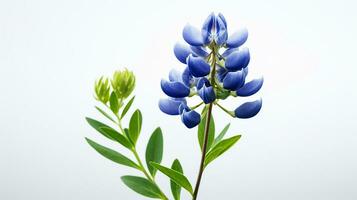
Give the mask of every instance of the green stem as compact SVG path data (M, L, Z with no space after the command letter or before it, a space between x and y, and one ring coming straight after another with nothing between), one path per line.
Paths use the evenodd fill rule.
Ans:
M195 189L193 195L193 200L196 200L197 198L198 193L202 177L204 169L204 163L206 156L207 146L208 142L209 126L211 120L213 103L210 103L209 106L206 121L204 135L204 141L202 149L202 154L200 166L198 176L196 183Z
M193 110L197 108L203 104L205 102L202 102L198 104L189 108L192 110Z
M234 112L228 110L218 103L216 101L215 104L216 105L220 108L225 112L230 115L230 116L235 117L235 116Z
M145 175L147 179L151 182L158 188L160 192L162 197L160 198L163 200L168 200L168 198L162 191L155 181L153 177L148 173L141 160L135 147L134 146L131 150L134 155L134 156L136 159L140 168L139 170ZM116 124L117 124L120 130L125 137L126 137L122 124L122 122L120 116L112 111L112 113L116 116L117 120ZM103 104L110 110L111 110L109 106L107 104Z

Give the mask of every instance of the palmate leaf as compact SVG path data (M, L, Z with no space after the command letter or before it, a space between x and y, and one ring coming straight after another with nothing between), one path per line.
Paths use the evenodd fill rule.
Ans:
M181 192L181 186L175 183L174 181L170 180L171 191L174 198L174 200L180 200ZM171 167L171 169L172 169L183 174L183 170L181 165L178 159L175 159Z
M96 106L95 107L100 113L111 121L115 123L117 123L115 121L110 115L100 108Z
M147 197L161 199L162 197L160 190L157 186L150 181L144 178L135 176L122 176L121 179L124 183L127 186L134 191L142 195Z
M119 164L134 168L140 170L140 167L134 162L125 156L111 149L101 145L87 138L86 139L89 145L93 148L100 154L110 160Z
M241 137L241 135L237 135L227 139L225 139L220 142L215 146L207 153L206 158L204 162L204 165L205 167L211 162L217 158L225 152L237 142Z
M135 98L135 96L133 96L126 105L123 110L121 114L120 119L122 119L126 114L130 108Z
M150 164L158 170L167 176L173 181L177 184L185 189L191 194L193 194L193 190L191 185L189 181L182 173L177 171L163 166L157 163L151 162Z
M212 145L212 147L213 147L223 139L228 130L230 126L230 123L228 123L222 130L220 133L215 139Z
M116 115L118 112L120 107L117 96L115 92L112 92L110 96L109 102L110 104L110 108Z
M147 166L152 176L155 177L156 172L156 168L150 165L150 162L161 163L163 155L163 137L162 132L160 127L157 127L151 136L148 143L146 150L146 160Z
M140 110L137 109L133 114L131 117L129 124L129 133L130 139L133 143L135 147L135 145L137 140L140 134L142 125L142 115L140 111Z
M207 146L206 151L207 153L213 143L215 136L215 125L214 120L212 115L209 126L209 130ZM205 127L207 116L206 114L205 117L203 117L198 127L198 138L199 144L202 150L203 145L204 141Z

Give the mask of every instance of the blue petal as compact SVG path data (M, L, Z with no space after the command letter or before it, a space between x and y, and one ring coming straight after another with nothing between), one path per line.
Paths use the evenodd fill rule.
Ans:
M203 58L199 57L193 57L191 54L188 58L187 64L189 69L193 76L198 77L202 77L208 75L210 72L210 66Z
M214 25L215 20L215 16L214 13L211 13L207 18L204 23L201 30L203 40L206 45L210 43L212 41L212 37L211 33Z
M262 104L262 100L261 99L251 102L247 102L243 104L236 109L235 110L235 115L237 118L241 118L244 119L253 117L261 110Z
M242 45L247 41L248 35L248 30L245 28L234 33L230 36L229 37L226 43L226 46L229 48L234 48L238 47Z
M221 45L225 43L228 37L228 35L226 27L223 21L220 17L217 17L216 20L216 36L215 41L217 45Z
M190 89L181 82L170 82L166 80L162 79L161 82L161 87L164 93L169 96L171 97L178 98L187 97L190 93Z
M193 77L188 67L186 67L182 74L182 80L184 84L188 87L192 87L191 86L193 83Z
M191 46L191 49L197 56L206 57L210 54L206 51L206 48L199 46Z
M237 49L239 48L229 48L223 52L222 56L226 58L228 56L235 51L239 50Z
M221 67L218 67L216 76L219 82L223 82L223 80L228 72L225 68Z
M183 37L185 41L189 44L193 46L202 46L204 44L203 39L201 33L198 29L194 27L189 24L188 24L184 27L183 32Z
M219 13L218 16L223 22L227 30L227 23L225 18L222 13Z
M192 128L196 126L200 123L201 119L200 114L193 110L188 111L184 110L183 111L181 115L181 119L184 124L187 128Z
M245 75L243 70L239 70L241 71L232 72L228 72L223 80L223 87L226 89L232 90L233 91L243 86L245 81Z
M171 69L169 73L169 80L172 82L182 82L182 73L179 71L175 69Z
M181 62L185 64L186 64L186 59L192 52L189 46L185 44L179 43L179 42L175 44L174 49L174 53L177 59Z
M260 90L262 86L264 81L263 77L259 79L255 79L247 83L242 87L236 91L236 94L243 97L250 96L254 94Z
M230 54L226 59L225 63L225 67L230 71L235 71L240 70L248 66L250 60L250 56L248 48L243 48L243 49L236 51Z
M198 80L196 85L197 89L198 90L202 88L204 84L205 85L210 86L210 83L208 79L204 77L203 78L199 78L199 80Z
M209 79L203 78L199 79L199 80L197 84L198 94L201 98L205 104L207 104L213 102L216 98L216 96L213 88L208 80Z
M159 107L161 111L167 114L172 115L179 115L179 107L182 103L186 104L187 103L185 99L183 98L167 98L163 99L160 99L159 102Z

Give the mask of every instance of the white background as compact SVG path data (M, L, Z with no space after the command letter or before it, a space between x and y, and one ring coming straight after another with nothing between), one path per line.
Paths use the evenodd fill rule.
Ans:
M92 97L93 82L99 75L110 75L113 71L127 67L137 74L137 82L135 107L140 107L144 116L144 129L138 145L142 156L147 139L155 127L161 126L164 132L165 142L164 164L169 166L174 158L180 158L189 179L194 182L198 168L199 158L196 130L187 130L177 117L166 116L157 109L158 99L164 96L159 86L160 78L166 77L171 67L184 68L175 58L172 49L175 42L182 39L182 28L188 22L199 27L210 12L222 12L227 19L230 33L241 26L246 26L250 33L248 44L252 55L250 67L252 77L262 75L266 78L261 93L251 99L263 97L263 108L258 116L250 120L232 119L217 109L213 109L219 129L228 122L232 123L229 135L240 133L243 137L236 146L209 167L204 174L199 200L227 199L256 200L357 200L357 164L356 159L357 145L357 112L356 75L357 71L356 50L357 43L356 8L354 1L309 0L289 1L236 1L136 1L79 1L1 0L0 8L0 200L92 200L145 199L132 192L121 183L120 176L128 174L136 174L133 170L115 164L102 158L86 144L84 137L89 137L125 153L123 149L104 139L86 124L84 117L89 116L102 119L93 107L96 103ZM167 178L160 174L157 179L169 194ZM235 99L226 103L227 107L233 109L244 101ZM189 199L185 193L183 199Z

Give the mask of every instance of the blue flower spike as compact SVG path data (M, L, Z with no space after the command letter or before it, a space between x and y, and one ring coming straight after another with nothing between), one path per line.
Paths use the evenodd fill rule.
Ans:
M244 119L254 117L261 110L262 104L262 99L251 102L244 103L234 110L226 109L218 103L229 97L236 98L248 97L256 94L262 87L264 79L260 78L252 80L247 80L248 71L248 67L250 60L250 53L248 48L244 46L248 38L248 29L242 28L229 35L226 18L221 14L210 13L204 22L201 29L198 29L188 23L183 29L182 35L185 43L176 43L174 47L174 53L177 59L182 63L184 68L182 72L174 70L170 71L169 80L162 79L161 84L162 91L170 98L161 99L159 102L159 107L161 111L169 115L180 115L182 121L186 127L192 128L199 124L201 117L199 112L194 111L201 106L199 105L208 104L216 105L231 116ZM199 96L202 101L198 104L189 106L189 99L194 96Z

